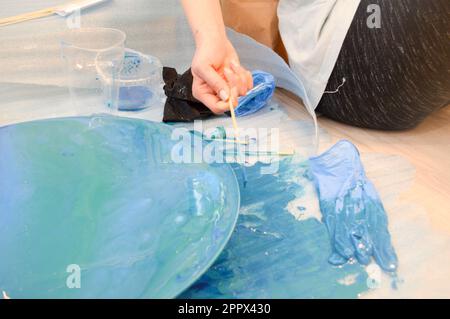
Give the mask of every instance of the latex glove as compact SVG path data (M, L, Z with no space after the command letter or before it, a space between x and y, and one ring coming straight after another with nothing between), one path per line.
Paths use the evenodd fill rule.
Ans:
M238 102L238 106L235 110L236 117L239 117L249 115L254 113L258 111L265 106L272 97L274 93L275 89L275 80L272 74L257 70L252 71L253 83L253 89L249 90L245 96L239 97Z
M382 269L389 272L397 271L398 263L396 254L392 245L388 227L388 221L383 205L373 184L368 180L361 162L359 152L351 142L343 140L339 142L324 154L309 160L311 176L318 192L323 220L328 230L332 246L332 254L328 261L335 265L342 265L354 257L362 264L367 265L370 261L372 256Z

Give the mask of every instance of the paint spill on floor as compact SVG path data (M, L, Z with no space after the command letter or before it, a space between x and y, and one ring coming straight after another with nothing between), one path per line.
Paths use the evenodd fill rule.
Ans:
M180 296L186 298L354 298L368 289L366 282L367 276L364 268L357 264L347 264L340 267L334 267L328 263L328 257L331 252L328 234L325 226L315 218L299 220L289 212L289 203L303 196L311 196L306 193L303 185L292 179L293 176L305 176L307 168L306 163L293 163L287 159L280 162L279 172L275 174L261 174L262 163L247 168L248 187L241 187L241 209L238 224L227 246L214 265L191 288ZM235 166L241 185L242 181L239 166Z
M180 296L187 298L380 298L443 297L450 293L448 282L450 270L446 265L450 264L450 236L432 228L426 212L414 203L400 201L399 195L409 190L415 179L415 168L401 156L383 154L363 153L361 157L368 176L378 190L389 218L389 228L399 261L397 279L383 272L374 262L364 267L357 264L346 264L341 267L334 267L328 264L328 255L331 251L329 238L325 225L320 222L321 216L318 205L319 201L313 186L306 176L306 164L293 163L289 160L281 161L279 173L272 175L261 175L262 163L247 168L248 188L241 188L241 212L237 227L229 243L217 261L199 281ZM235 167L242 184L240 170Z

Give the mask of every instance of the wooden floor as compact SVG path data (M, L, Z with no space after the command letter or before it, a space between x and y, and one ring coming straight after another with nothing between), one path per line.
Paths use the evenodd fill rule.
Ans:
M433 114L420 125L414 129L400 132L389 132L363 129L350 126L322 117L318 119L320 127L328 132L332 137L332 142L345 138L350 140L358 147L361 152L367 152L400 155L416 167L416 176L413 185L410 190L402 194L400 200L413 201L426 209L433 227L450 234L450 105ZM290 107L290 113L304 108L298 98L285 91L278 90L277 97ZM331 145L321 145L321 151L330 146Z

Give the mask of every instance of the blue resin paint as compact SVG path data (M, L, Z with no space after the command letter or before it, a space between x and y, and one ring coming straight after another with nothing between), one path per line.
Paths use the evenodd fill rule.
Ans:
M351 142L344 140L338 143L322 155L310 159L310 172L318 193L323 220L327 227L331 241L332 253L328 261L334 265L342 265L353 259L367 266L373 257L380 267L387 272L396 272L398 265L397 257L392 245L388 227L388 222L385 210L378 194L373 184L368 180L361 162L359 152Z
M153 98L154 94L149 87L143 86L123 86L125 87L120 87L119 92L119 110L124 111L134 111L141 110L147 108L150 104Z
M157 104L162 92L162 73L161 75L162 66L159 60L152 56L145 55L139 52L130 49L126 49L124 59L122 70L116 84L119 89L119 99L118 108L122 111L138 111L149 107L154 104Z
M306 183L311 183L306 177L308 167L307 163L292 163L289 158L280 162L279 172L275 174L262 174L261 170L265 165L260 163L246 168L248 187L242 188L244 181L238 165L234 165L241 188L241 207L238 223L227 246L213 266L189 289L179 297L186 298L356 298L359 294L368 290L366 273L363 267L356 263L335 267L329 264L327 259L331 251L326 226L316 219L298 220L286 209L289 203L306 195L302 183L294 182L292 176L305 176L302 180Z
M185 164L173 162L171 153L176 142L171 139L172 128L163 124L140 120L108 116L92 116L44 120L0 127L0 293L3 289L12 298L171 298L183 291L207 270L225 246L235 226L239 207L239 187L232 169L226 164ZM70 289L66 281L77 277L73 271L78 269L81 288Z
M235 110L235 114L239 117L248 115L256 112L265 106L274 94L275 86L275 80L273 76L269 73L261 71L256 70L252 72L253 78L253 82L254 88L248 92L245 96L240 97L238 100L238 106Z

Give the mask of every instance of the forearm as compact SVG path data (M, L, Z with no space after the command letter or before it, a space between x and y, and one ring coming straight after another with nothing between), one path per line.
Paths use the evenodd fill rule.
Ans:
M225 39L226 37L225 29L219 0L181 0L195 39L197 45L209 39Z

